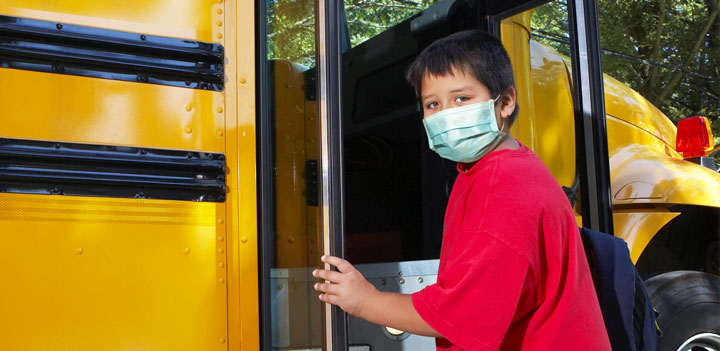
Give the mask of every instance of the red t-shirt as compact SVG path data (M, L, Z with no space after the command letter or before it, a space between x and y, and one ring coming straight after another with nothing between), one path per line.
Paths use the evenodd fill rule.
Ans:
M437 282L412 295L414 307L425 321L446 338L437 338L437 350L607 350L611 349L573 212L563 191L541 160L528 148L522 145L519 149L493 151L467 170L458 164L459 175L452 190L445 216L443 241Z

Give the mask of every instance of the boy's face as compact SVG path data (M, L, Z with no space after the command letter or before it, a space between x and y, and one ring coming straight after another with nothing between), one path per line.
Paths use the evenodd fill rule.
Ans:
M445 109L483 102L496 98L496 96L492 96L489 90L486 86L471 75L466 74L462 70L453 69L452 73L444 76L434 76L426 73L422 81L421 90L421 102L423 106L423 117L426 118ZM513 91L502 94L500 99L495 104L495 115L499 126L503 125L501 119L509 117L514 110L515 106L515 98L514 89L508 89Z

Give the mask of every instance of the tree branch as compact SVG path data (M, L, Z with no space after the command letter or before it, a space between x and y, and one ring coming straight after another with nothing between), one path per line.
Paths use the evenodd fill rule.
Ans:
M708 20L696 41L692 49L688 53L688 55L680 67L681 69L690 63L695 56L703 42L710 28L718 15L718 7L716 6L709 16ZM662 102L670 93L680 81L683 75L683 72L676 72L672 77L668 84L665 87L658 95L656 105L660 105Z
M384 26L372 23L360 21L361 20L357 20L355 21L348 21L348 24L357 24L371 27L375 28L384 29L390 28L390 26Z
M361 9L366 9L370 7L391 8L403 9L408 10L422 10L420 9L422 8L405 5L393 4L379 4L371 3L373 4L368 4L365 6L355 5L351 5L346 7L345 10L349 12L354 10Z
M651 57L651 61L658 62L661 58L661 46L662 44L661 39L664 21L666 16L665 12L666 10L666 0L659 0L659 16L654 47L653 54ZM657 83L658 66L651 66L650 68L649 85L645 92L653 91Z

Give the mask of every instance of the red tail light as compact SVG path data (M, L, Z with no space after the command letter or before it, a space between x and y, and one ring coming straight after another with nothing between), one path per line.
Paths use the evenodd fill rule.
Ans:
M684 158L689 158L707 156L709 151L713 148L712 142L713 138L708 119L702 116L695 116L682 119L678 122L676 141L676 150L682 153Z

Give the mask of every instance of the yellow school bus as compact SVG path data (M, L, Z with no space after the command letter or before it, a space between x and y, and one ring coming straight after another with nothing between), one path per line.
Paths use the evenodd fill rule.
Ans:
M707 154L713 142L705 119L687 120L691 149L677 149L677 127L642 96L600 71L595 3L589 0L568 0L573 54L568 58L532 40L531 11L545 1L400 1L390 25L358 39L351 1L317 0L175 0L79 1L7 0L0 3L0 248L0 350L433 350L433 340L357 320L317 301L309 272L320 265L319 255L330 253L348 258L380 289L411 293L434 281L441 242L444 208L455 177L455 166L429 151L414 93L403 77L406 66L433 40L459 30L482 27L500 37L509 52L515 73L520 113L511 133L541 157L573 202L579 224L619 236L627 242L632 260L645 277L663 329L662 349L691 350L719 348L720 326L712 314L717 310L720 178Z

